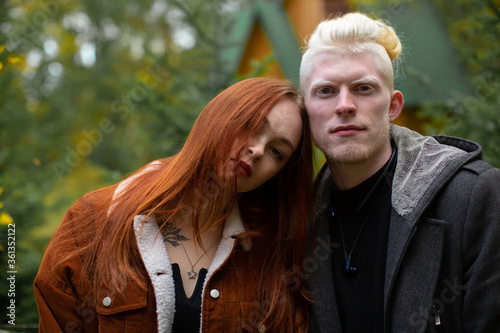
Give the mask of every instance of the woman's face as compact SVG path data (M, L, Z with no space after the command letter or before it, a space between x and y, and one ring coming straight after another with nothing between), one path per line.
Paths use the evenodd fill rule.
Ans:
M238 156L233 156L230 163L237 178L238 192L245 192L253 190L263 184L277 174L285 165L297 148L300 142L302 133L302 121L299 109L296 104L291 98L285 97L276 104L269 113L263 126L257 134L250 139Z

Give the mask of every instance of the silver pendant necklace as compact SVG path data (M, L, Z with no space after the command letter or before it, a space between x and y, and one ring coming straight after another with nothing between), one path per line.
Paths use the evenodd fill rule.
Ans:
M191 270L190 270L187 272L189 279L195 279L198 273L198 272L195 271L194 268L196 265L207 253L209 251L214 247L217 242L215 242L198 258L194 264L192 262L190 259L188 254L182 242L180 242L180 243L182 247L191 266Z

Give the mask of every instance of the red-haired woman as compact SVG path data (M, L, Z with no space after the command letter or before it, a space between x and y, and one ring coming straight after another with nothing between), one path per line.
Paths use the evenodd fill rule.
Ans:
M70 208L53 237L45 254L34 284L40 318L40 332L266 332L306 332L308 325L308 303L300 277L295 274L302 263L311 201L312 157L309 124L295 87L286 81L263 78L243 80L223 91L206 106L198 118L182 150L174 156L150 163L119 184L86 194Z

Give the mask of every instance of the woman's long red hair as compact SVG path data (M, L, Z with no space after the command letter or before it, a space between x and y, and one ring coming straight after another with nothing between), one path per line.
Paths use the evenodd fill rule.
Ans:
M209 102L197 119L183 148L178 154L161 161L163 167L139 170L121 193L106 201L92 202L92 193L83 198L93 207L87 221L81 221L82 230L87 230L86 235L75 235L81 238L78 254L84 258L84 269L95 290L105 285L111 291L122 292L128 280L133 280L140 284L146 278L141 275L143 265L137 248L133 228L133 217L140 214L154 214L159 221L166 222L182 208L191 206L194 239L200 242L200 234L222 224L230 211L231 204L224 210L224 189L230 188L241 209L242 218L248 232L240 237L251 237L256 243L260 267L260 283L257 290L261 304L265 304L261 320L271 332L306 331L308 303L303 283L297 288L288 287L289 281L295 278L293 271L302 264L309 221L312 192L312 146L308 119L299 96L295 87L287 81L264 78L252 78L236 83L222 92ZM267 116L275 104L283 98L292 98L299 107L303 123L302 137L298 148L282 170L264 185L250 192L236 195L235 179L226 184L223 176L231 156L243 146L263 125ZM112 193L118 188L114 186L100 191ZM241 143L239 147L234 147L235 142Z

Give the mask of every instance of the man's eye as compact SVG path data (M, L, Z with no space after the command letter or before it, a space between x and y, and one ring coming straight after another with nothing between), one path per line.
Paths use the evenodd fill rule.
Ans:
M363 85L358 88L360 92L368 92L372 91L372 87L367 85Z
M322 88L317 92L321 95L327 95L331 93L331 89L329 88Z
M273 156L274 156L280 160L283 159L283 155L279 149L275 147L271 147L270 150Z

